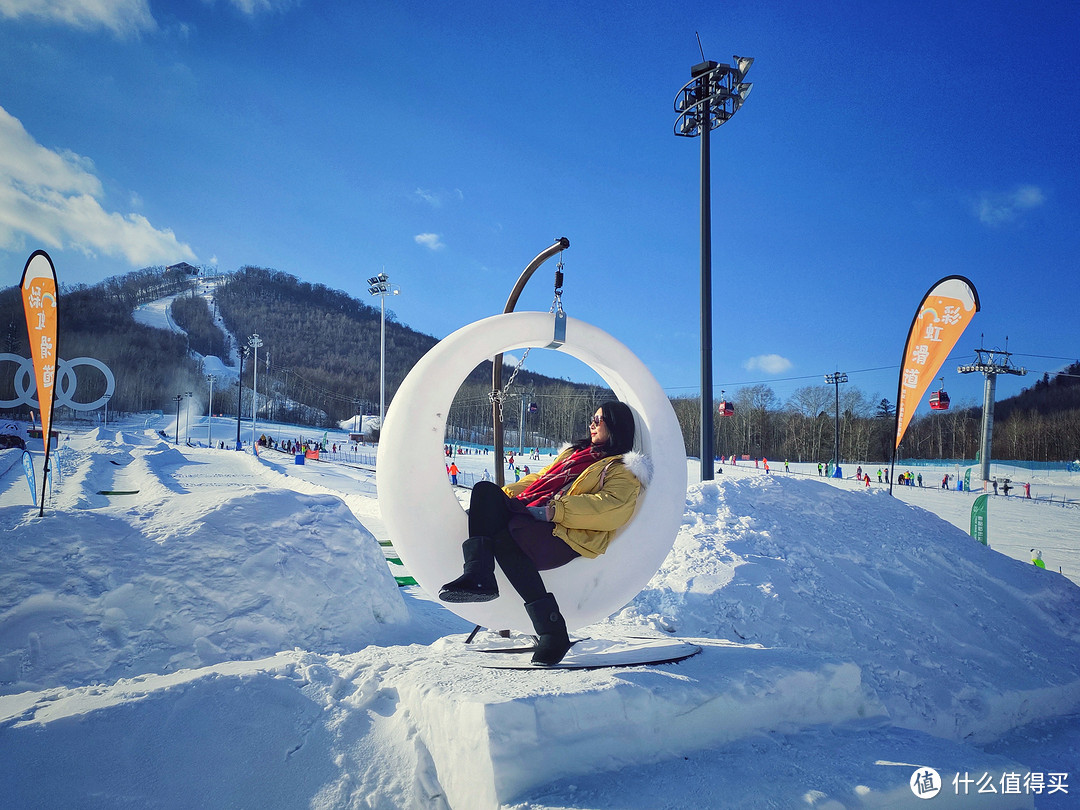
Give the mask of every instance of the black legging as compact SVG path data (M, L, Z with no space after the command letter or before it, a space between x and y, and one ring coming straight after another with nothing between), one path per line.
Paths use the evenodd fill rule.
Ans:
M473 487L468 514L469 536L489 536L493 542L495 559L511 584L526 603L540 599L546 595L547 589L535 564L515 542L508 528L508 522L512 514L509 504L509 498L498 485L489 481L480 481Z

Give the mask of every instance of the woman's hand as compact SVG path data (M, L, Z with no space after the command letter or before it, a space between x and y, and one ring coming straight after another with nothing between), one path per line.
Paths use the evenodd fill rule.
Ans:
M545 522L550 522L552 518L550 512L552 511L550 506L534 506L530 507L526 507L531 516L538 521Z

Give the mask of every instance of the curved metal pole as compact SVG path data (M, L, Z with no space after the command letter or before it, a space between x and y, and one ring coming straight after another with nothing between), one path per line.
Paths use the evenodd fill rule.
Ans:
M555 243L539 253L528 265L520 275L508 299L503 311L504 314L512 312L525 286L533 274L545 261L569 247L571 242L565 237L560 237ZM502 422L499 416L499 402L493 402L493 437L495 460L495 483L501 487L505 482L504 468L502 466L504 443ZM502 386L503 353L494 356L492 367L492 392L499 392Z

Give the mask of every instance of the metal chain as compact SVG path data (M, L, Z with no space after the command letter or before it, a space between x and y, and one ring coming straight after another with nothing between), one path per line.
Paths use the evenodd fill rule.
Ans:
M520 359L514 368L508 380L501 391L494 391L489 393L489 399L493 405L497 404L499 409L499 421L501 422L503 418L503 403L506 399L509 391L517 375L523 366L526 359L532 347L528 347L522 355Z
M490 403L499 407L499 421L503 421L503 404L516 377L523 366L532 347L527 347L512 372L508 380L501 391L493 391L488 394ZM562 303L563 265L560 252L560 259L556 266L554 299L548 313L564 314Z

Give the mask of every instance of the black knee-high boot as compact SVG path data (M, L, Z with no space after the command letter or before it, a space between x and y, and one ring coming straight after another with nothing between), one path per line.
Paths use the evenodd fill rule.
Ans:
M549 666L557 664L562 660L571 646L566 625L553 594L548 593L540 599L525 604L526 611L538 636L538 643L532 657L533 663Z
M441 586L439 596L440 600L453 603L476 602L484 602L492 600L500 596L494 573L495 560L492 538L483 536L469 537L462 545L464 560L464 571L462 576Z

